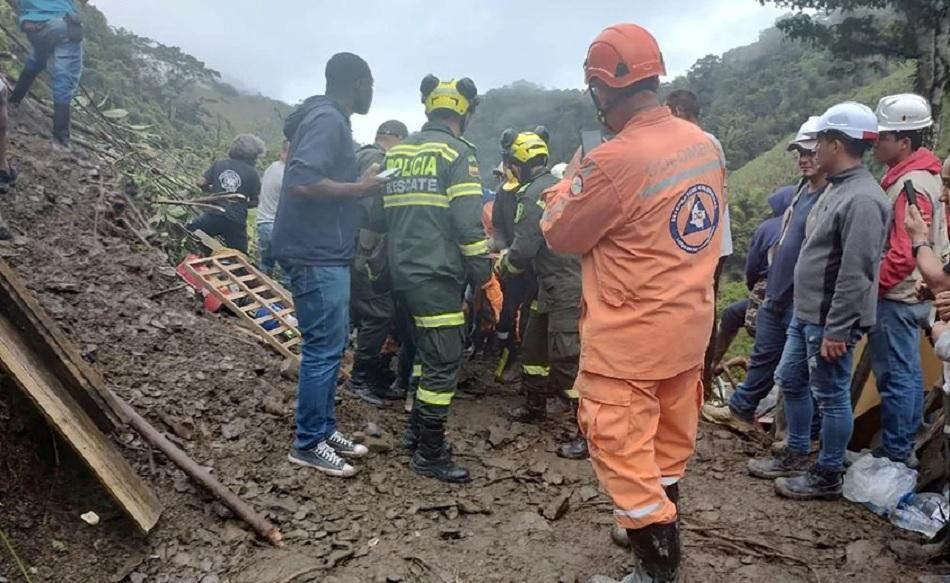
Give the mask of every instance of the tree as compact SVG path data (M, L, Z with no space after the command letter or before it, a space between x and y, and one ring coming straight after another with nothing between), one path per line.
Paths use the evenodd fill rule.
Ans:
M812 41L831 50L832 54L850 58L881 56L888 58L913 59L916 63L916 77L915 90L930 102L938 126L944 95L950 87L950 2L946 0L756 0L761 4L770 3L799 10L795 14L779 22L777 26L791 38ZM807 15L804 10L819 10L820 16ZM940 136L939 128L935 127L935 136Z

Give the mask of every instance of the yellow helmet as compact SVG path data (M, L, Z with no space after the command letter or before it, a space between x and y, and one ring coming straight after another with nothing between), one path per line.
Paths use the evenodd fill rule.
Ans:
M549 138L547 130L542 126L538 126L534 132L523 132L515 134L514 130L509 129L503 132L501 140L504 159L514 164L524 164L540 156L545 157L545 162L549 155L549 148L547 142Z
M425 106L426 115L437 109L447 109L463 117L475 108L478 102L477 89L473 81L467 77L458 80L442 81L430 74L425 77L421 84L422 102Z

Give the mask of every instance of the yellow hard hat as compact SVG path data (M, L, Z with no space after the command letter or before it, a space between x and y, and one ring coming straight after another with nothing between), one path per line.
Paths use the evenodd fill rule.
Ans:
M522 132L516 134L510 129L503 132L501 142L505 159L518 164L523 164L540 156L549 157L549 151L547 140L548 132L540 126L533 132Z
M477 90L472 79L464 78L457 80L441 81L433 75L428 75L422 82L421 86L422 100L427 115L438 109L447 109L456 113L463 117L472 110L477 103Z

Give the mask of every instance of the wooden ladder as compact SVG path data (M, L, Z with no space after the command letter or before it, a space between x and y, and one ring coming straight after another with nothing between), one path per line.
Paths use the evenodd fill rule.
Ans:
M282 286L272 280L253 266L245 255L232 249L221 249L208 257L192 259L185 262L185 269L203 282L205 288L223 302L228 309L250 325L259 336L281 354L299 363L299 347L301 340L291 296Z

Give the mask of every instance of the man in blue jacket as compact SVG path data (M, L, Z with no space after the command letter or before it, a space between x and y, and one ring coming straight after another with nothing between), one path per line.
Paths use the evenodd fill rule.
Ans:
M366 114L372 102L373 80L369 66L362 58L350 53L339 53L331 58L326 67L326 95L310 97L287 118L284 133L290 144L283 183L272 235L272 253L290 279L302 340L297 412L297 434L288 458L292 463L311 467L333 476L351 477L357 471L339 456L361 456L367 453L365 446L355 444L337 431L334 400L338 375L349 331L350 265L354 255L357 200L374 192L386 181L377 177L380 168L374 164L359 178L350 122L351 113Z

